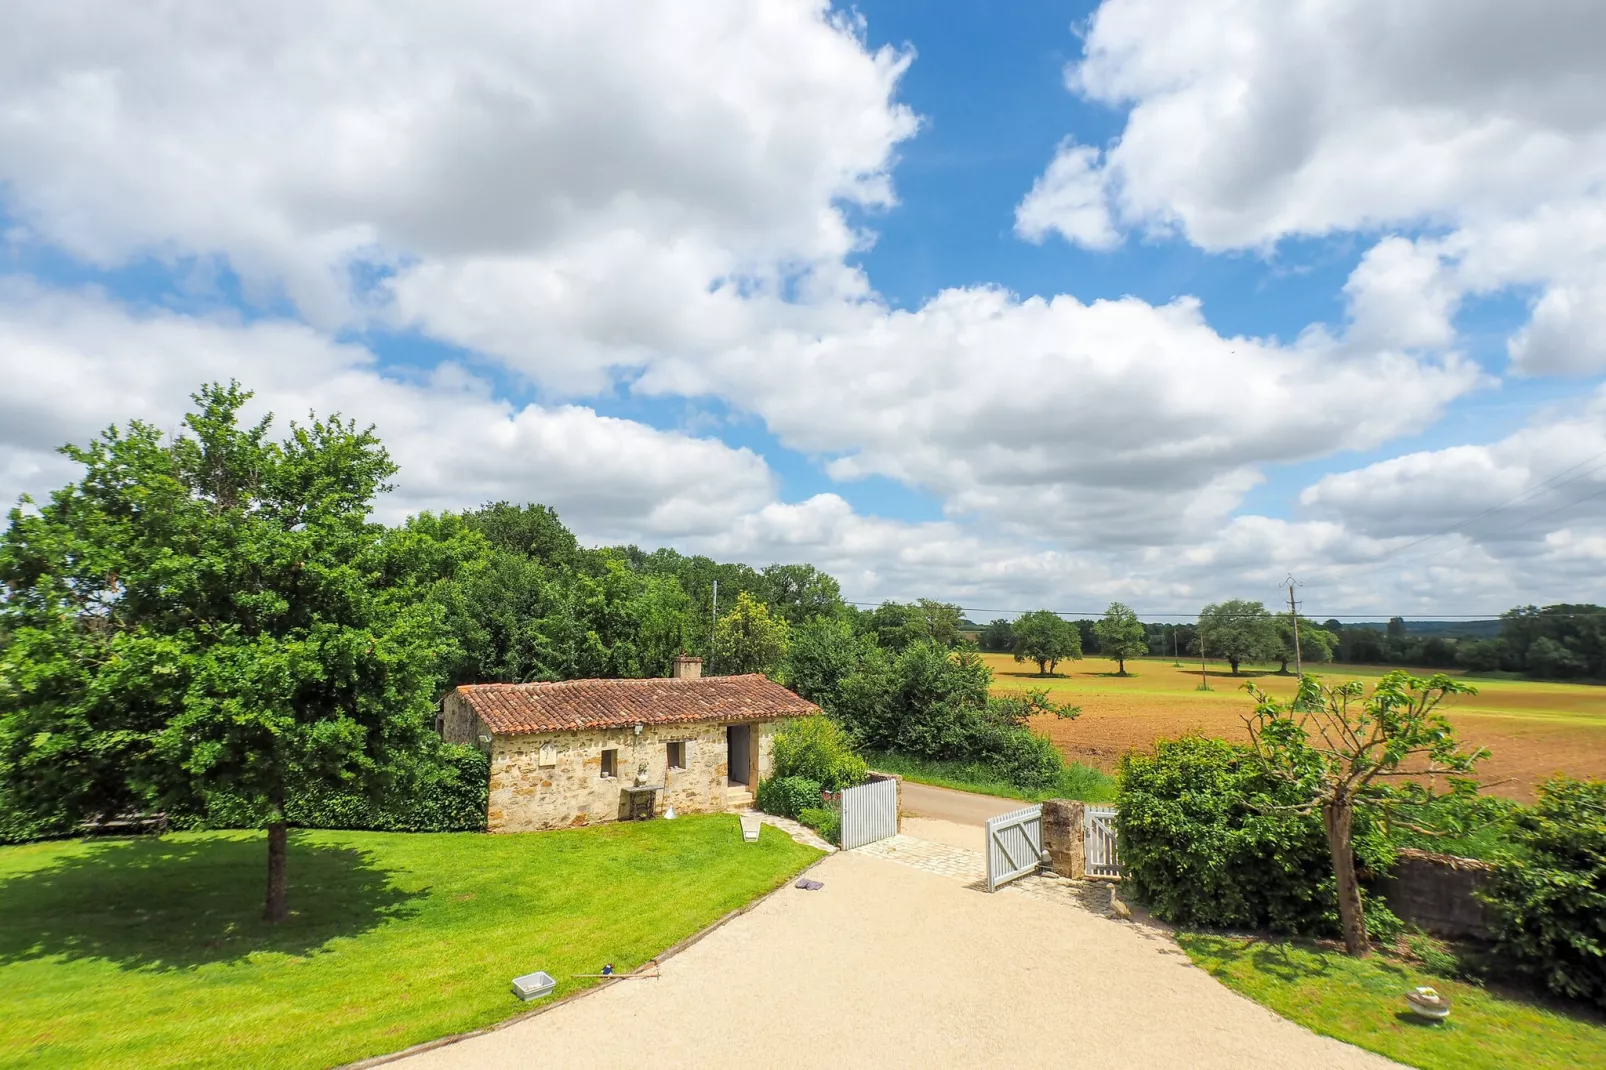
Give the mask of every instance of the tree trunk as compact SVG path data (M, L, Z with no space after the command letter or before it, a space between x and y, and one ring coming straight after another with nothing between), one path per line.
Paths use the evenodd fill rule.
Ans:
M1240 658L1229 656L1228 658L1231 669L1232 675L1239 675Z
M1126 671L1124 665L1124 658L1118 658L1118 674L1122 676L1126 676Z
M264 920L271 924L281 923L288 918L287 897L287 828L281 808L274 815L274 819L268 826L268 884Z
M1039 669L1039 675L1043 676L1047 675L1047 659L1038 659Z
M1336 886L1343 936L1347 952L1353 957L1365 957L1370 951L1359 885L1355 870L1352 838L1353 804L1347 801L1335 801L1323 805L1322 815L1336 881Z

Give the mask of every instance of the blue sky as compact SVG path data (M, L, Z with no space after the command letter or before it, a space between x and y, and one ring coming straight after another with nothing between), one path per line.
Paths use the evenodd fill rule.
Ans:
M646 0L554 19L535 7L482 0L449 24L410 4L330 15L311 6L139 12L77 0L32 20L0 83L0 354L15 389L0 407L0 493L40 493L69 474L48 447L134 415L173 424L200 378L237 375L278 412L339 408L377 424L404 466L388 516L503 497L552 502L582 535L769 561L807 558L842 575L850 594L1008 603L1130 601L1152 611L1180 611L1299 572L1328 612L1442 612L1603 595L1596 475L1547 492L1545 480L1606 448L1599 395L1606 359L1605 109L1587 106L1594 14L1542 3L1523 22L1441 0L1404 11L1375 0L1340 0L1295 12L1271 1L1106 0L1100 4L862 3L832 12L804 0L718 1L695 15ZM360 69L323 60L344 50L366 56Z

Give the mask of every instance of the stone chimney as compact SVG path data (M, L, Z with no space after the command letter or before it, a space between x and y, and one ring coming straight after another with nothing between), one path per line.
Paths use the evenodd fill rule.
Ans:
M685 655L679 655L673 661L672 678L681 679L699 679L702 674L702 661L700 657Z

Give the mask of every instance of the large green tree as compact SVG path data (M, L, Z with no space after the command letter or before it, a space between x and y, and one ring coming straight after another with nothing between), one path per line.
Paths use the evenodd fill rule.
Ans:
M830 713L838 708L843 680L858 669L873 647L871 639L856 634L850 622L842 617L818 616L789 631L786 679L787 685L803 697L820 705Z
M203 388L180 436L170 441L147 423L109 429L88 446L63 448L84 474L36 511L14 509L0 548L0 613L11 636L0 671L0 769L11 804L78 815L107 814L124 807L191 806L216 791L254 809L268 829L267 921L287 918L286 801L301 792L329 789L380 796L403 789L434 742L431 715L447 645L439 608L424 589L454 557L373 523L368 514L396 468L372 432L336 418L291 425L283 440L270 437L270 418L245 426L239 416L250 395L235 384Z
M1302 663L1324 663L1332 660L1340 638L1332 632L1301 616L1298 620L1298 642L1297 653ZM1281 663L1280 672L1286 674L1289 662L1295 660L1296 652L1293 623L1289 617L1280 615L1275 619L1279 648L1277 656Z
M1045 675L1057 669L1058 661L1082 657L1081 635L1075 625L1049 610L1038 610L1022 614L1014 623L1012 630L1013 654L1017 662L1031 661L1037 663L1040 675Z
M770 564L760 572L760 594L773 613L794 627L821 616L835 617L842 606L840 586L835 578L807 564Z
M1148 652L1147 631L1131 608L1119 602L1112 602L1107 609L1104 617L1095 624L1100 654L1118 662L1120 676L1126 675L1125 659L1140 656Z
M899 652L915 642L930 640L949 650L964 642L961 629L962 609L956 605L923 598L913 603L884 602L868 615L865 624L879 645L890 651Z
M1231 600L1208 605L1201 611L1194 651L1227 660L1234 675L1239 673L1241 663L1246 660L1272 660L1279 656L1281 648L1275 620L1262 603L1244 600Z

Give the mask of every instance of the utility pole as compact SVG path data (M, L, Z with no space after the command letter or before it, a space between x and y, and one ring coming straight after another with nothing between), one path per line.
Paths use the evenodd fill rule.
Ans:
M712 675L715 649L717 638L718 581L715 577L712 587L712 623L709 653L709 675Z
M1201 627L1198 632L1198 638L1200 647L1201 665L1201 684L1198 690L1209 690L1208 680L1206 672L1205 647L1204 634Z
M1296 678L1302 680L1302 665L1298 627L1297 605L1294 596L1294 589L1299 583L1291 575L1286 579L1293 633L1296 668Z

